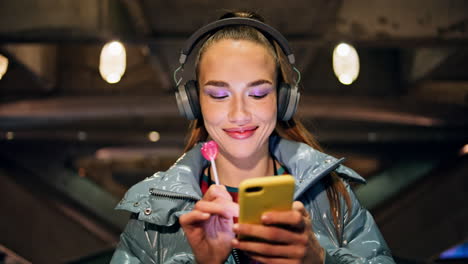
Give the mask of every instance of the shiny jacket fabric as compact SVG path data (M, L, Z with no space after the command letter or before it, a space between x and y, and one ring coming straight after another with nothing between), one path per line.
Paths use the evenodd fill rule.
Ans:
M366 182L358 173L340 164L342 161L320 152L304 144L274 137L270 138L270 151L282 163L296 179L294 199L302 202L310 214L313 230L321 246L326 250L325 263L394 263L388 248L370 213L362 207L348 185L348 181ZM180 158L171 168L164 172L159 172L135 185L128 192L116 208L133 212L132 217L121 235L121 239L110 263L196 263L191 249L178 222L179 216L192 210L196 202L202 198L199 181L203 168L208 164L200 153L201 143ZM352 203L351 214L347 213L346 204L342 198L342 217L339 230L335 230L326 191L320 179L334 170L341 176L350 194ZM226 263L237 263L235 251L227 258Z

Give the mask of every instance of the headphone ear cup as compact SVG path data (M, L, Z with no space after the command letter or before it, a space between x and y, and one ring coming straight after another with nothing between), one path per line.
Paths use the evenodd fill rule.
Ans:
M181 115L185 117L190 120L194 120L200 118L201 118L201 111L199 103L197 82L194 80L190 80L185 84L179 85L176 93L176 99L178 108Z
M278 93L277 108L277 119L279 120L283 120L283 117L287 108L287 104L289 100L289 91L290 89L288 84L283 82L280 82L279 85Z
M297 109L298 104L300 96L297 86L291 87L289 84L281 82L279 85L278 96L278 114L277 119L283 121L287 121L291 119L294 115Z
M199 99L199 93L198 84L196 80L189 80L186 84L186 89L188 96L191 109L194 115L194 119L198 119L202 117L201 113L201 109Z

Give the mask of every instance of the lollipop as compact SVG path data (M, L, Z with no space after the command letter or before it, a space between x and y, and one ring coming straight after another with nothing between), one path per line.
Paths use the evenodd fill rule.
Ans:
M218 146L216 142L214 141L211 141L204 143L201 149L201 152L204 158L210 161L213 167L214 174L215 178L215 182L218 186L219 185L219 181L216 166L215 161L214 161L218 153Z

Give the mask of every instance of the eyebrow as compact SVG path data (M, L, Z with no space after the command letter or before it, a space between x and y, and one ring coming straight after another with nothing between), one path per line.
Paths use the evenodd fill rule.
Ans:
M219 87L227 87L229 86L226 82L217 80L211 80L207 82L203 85L209 85ZM247 86L250 87L258 86L264 84L272 84L272 82L268 80L263 79L259 79L261 80L258 80L248 83Z
M268 80L262 79L261 80L257 80L249 83L247 86L250 87L258 86L264 84L272 84L272 82Z
M219 87L228 87L228 84L225 82L223 81L211 80L209 81L204 84L205 86L207 85Z

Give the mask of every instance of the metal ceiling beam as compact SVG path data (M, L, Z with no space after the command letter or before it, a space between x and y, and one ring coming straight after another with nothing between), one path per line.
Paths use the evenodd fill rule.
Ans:
M84 121L108 119L113 120L124 118L176 118L180 116L173 96L94 96L87 97L59 97L41 100L26 100L10 103L0 104L0 122L4 128L15 123L19 124L23 123L60 122ZM437 105L420 102L416 103L412 100L396 100L366 97L338 97L316 96L303 96L301 100L302 104L299 108L299 116L305 119L322 118L340 120L371 122L429 127L443 127L449 125L463 126L467 124L466 115L466 107L454 105Z
M29 261L20 256L11 250L0 244L0 257L4 263L9 263L26 264L30 264L33 263ZM1 255L3 255L5 256L1 256Z
M3 48L6 52L11 60L25 70L26 74L28 72L42 89L42 92L49 92L55 87L57 79L57 71L56 67L57 63L57 49L55 45L31 44L22 44L20 45L5 45Z
M445 48L422 48L416 50L413 55L413 61L411 69L409 73L409 82L412 83L416 82L422 79L428 78L433 71L438 67L450 56L457 50Z
M416 181L424 176L439 163L440 158L427 159L409 159L409 158L392 165L393 166L376 175L370 177L366 184L356 188L356 194L364 207L370 210L374 209L383 202L393 197Z
M37 177L49 186L59 192L63 194L114 228L114 230L122 230L128 221L128 213L114 210L120 199L113 196L88 179L79 176L78 173L64 167L63 154L63 149L61 153L50 151L46 153L35 153L33 150L26 153L20 151L10 150L8 159L13 160L22 167L35 173L31 177ZM57 206L64 214L80 222L85 225L92 224L91 222L80 216L80 214L69 209L64 205L58 203ZM55 162L50 162L44 163L42 159L36 159L37 155L48 155ZM101 230L90 225L88 226L109 241L113 239L104 233L99 233Z
M72 206L64 198L35 177L34 170L32 174L22 168L16 167L10 159L12 155L8 155L8 160L4 159L2 152L0 176L0 209L9 216L3 217L0 223L1 243L13 250L25 258L40 263L62 263L64 259L94 252L115 245L118 240L118 233L109 233L109 224L99 225ZM67 210L68 214L64 213L63 209ZM28 243L23 243L27 237ZM45 238L48 243L43 243ZM13 150L8 154L14 154ZM90 195L86 192L85 196Z
M468 229L466 224L468 220L468 213L466 209L468 178L468 155L458 156L453 155L442 157L443 162L424 177L416 181L398 194L373 210L373 214L380 229L394 254L400 257L428 262L433 262L444 251L468 239ZM391 188L392 182L385 185ZM402 175L398 178L406 177Z
M129 219L129 215L121 211L114 210L120 199L112 196L97 185L89 180L81 177L76 173L70 171L50 164L42 165L37 162L32 162L25 165L37 172L38 176L47 183L61 192L65 194L73 200L105 221L117 229L123 230Z
M409 91L409 96L413 98L417 98L421 101L428 103L441 104L451 104L463 106L466 106L468 102L468 82L454 81L422 81L419 83Z
M300 60L299 60L297 66L296 64L296 68L301 69L301 72L305 73L310 72L313 70L311 66L313 66L313 63L320 50L320 46L318 45L311 45L309 42L305 41L294 41L294 42L290 44L295 46L294 51L295 55L301 54Z
M144 51L145 55L149 57L149 61L151 66L157 77L160 82L160 86L163 90L168 91L172 88L172 82L169 77L172 74L169 74L169 66L167 62L163 61L163 56L160 55L160 51L158 50L157 45L150 45L150 43L145 43L148 44ZM142 0L121 0L126 7L139 34L140 38L144 39L151 35L152 30L147 18L143 9Z
M347 40L355 44L377 46L460 46L468 43L468 5L465 0L429 1L419 0L410 2L402 0L389 2L379 1L370 3L365 0L340 1L336 0L324 3L319 1L295 1L291 6L292 12L283 12L283 1L252 2L246 8L265 10L265 16L291 41L304 40L316 45ZM185 40L195 28L209 22L205 11L207 6L216 11L218 4L222 8L228 8L232 4L216 1L210 1L202 3L174 3L168 6L156 1L131 0L109 1L88 0L57 4L58 0L47 0L43 1L27 0L19 2L3 1L0 5L0 42L98 42L117 37L122 40L144 44L155 44L162 40ZM184 8L175 7L188 5L192 12L190 16L183 12ZM121 10L126 10L130 16L133 23L123 14ZM145 17L145 11L156 15L150 18ZM294 20L289 17L282 14L293 14ZM144 35L133 32L135 29ZM87 10L79 13L75 10ZM270 8L264 9L266 3ZM293 20L298 22L293 25Z
M0 15L1 19L0 28L0 42L48 42L48 43L66 40L77 41L105 41L120 36L126 37L135 35L126 15L122 10L120 1L99 0L71 1L44 0L40 1L34 0L25 0L23 1L2 1L0 4Z
M95 0L79 1L69 1L58 4L59 1L53 0L44 0L40 1L34 0L25 0L20 2L14 1L2 1L0 5L0 11L2 22L0 25L0 32L4 33L21 32L26 32L32 30L38 30L48 28L50 29L57 28L63 29L68 28L77 28L91 30L99 28L101 22L100 17L102 10L104 1ZM86 10L86 12L77 12L77 10Z
M150 61L151 66L161 84L160 86L163 91L168 92L173 91L175 84L170 77L172 76L170 68L169 62L165 60L162 52L157 45L148 45Z
M140 35L144 36L148 36L151 32L151 28L144 13L144 11L142 5L141 0L121 0L121 1L125 6L127 8L128 12L130 15L134 25Z
M338 23L335 31L331 31L328 37L330 39L335 39L341 36L342 40L347 40L358 43L370 43L379 41L384 45L389 46L412 42L423 46L432 45L436 43L463 41L468 39L468 2L461 0L449 0L445 1L435 0L430 1L420 0L408 2L404 0L390 1L377 1L371 2L364 0L352 0L348 1L344 1L338 16Z
M76 124L67 129L47 128L40 128L17 130L6 130L0 131L0 141L35 142L41 141L54 142L70 142L96 144L142 144L150 146L157 146L178 147L183 148L188 128L188 123L181 119L179 125L175 126L168 124L172 127L167 130L167 124L155 125L150 129L141 129L135 128L131 131L122 131L112 128L110 123L105 129L94 129L75 131L78 125ZM331 129L325 125L317 129L317 123L313 125L305 125L320 142L330 144L382 144L391 143L424 144L430 142L435 145L464 143L468 140L468 136L466 132L466 128L455 129L451 128L443 129L434 129L424 128L420 129L404 127L398 128L378 128L361 124L353 126L338 126ZM158 131L160 135L160 140L152 143L148 137L148 133L153 130Z

